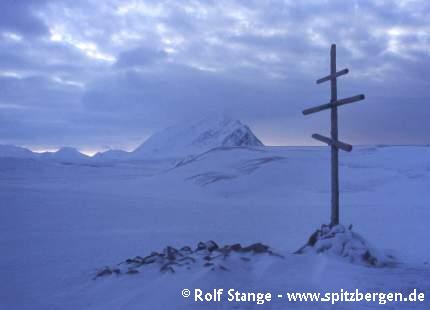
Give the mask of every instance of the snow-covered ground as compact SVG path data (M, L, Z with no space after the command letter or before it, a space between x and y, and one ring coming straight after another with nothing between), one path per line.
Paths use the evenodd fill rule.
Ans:
M350 153L341 153L341 222L350 225L376 248L393 254L400 263L397 267L373 268L353 264L323 255L297 255L291 254L304 244L312 232L329 219L330 191L329 184L329 149L325 147L291 147L219 148L185 160L120 160L71 163L33 158L0 158L0 309L128 309L250 309L256 307L272 309L377 309L382 306L372 303L339 303L334 306L327 304L288 303L285 299L278 299L262 306L248 303L195 303L181 296L182 288L235 288L243 291L254 290L282 293L289 291L327 291L343 289L369 291L398 291L408 293L415 288L427 295L424 303L393 303L384 307L388 309L430 309L430 147L357 147ZM221 244L263 242L286 258L258 257L249 265L244 264L224 272L215 272L205 269L181 270L174 274L162 274L155 270L129 275L103 277L93 280L96 269L121 262L130 257L147 255L168 245L178 247L212 239Z

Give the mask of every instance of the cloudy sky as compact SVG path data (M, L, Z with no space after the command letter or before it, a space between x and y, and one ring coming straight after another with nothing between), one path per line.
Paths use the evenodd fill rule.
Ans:
M426 0L327 1L323 0L295 1L210 0L152 1L114 0L1 0L0 8L0 143L23 145L37 150L54 149L64 145L77 147L88 152L108 148L132 149L155 131L181 121L200 118L212 113L226 113L247 123L266 144L314 144L310 136L313 132L329 134L329 112L303 117L301 109L327 102L329 98L328 82L317 86L314 80L328 74L329 45L336 42L338 49L338 69L349 68L351 72L338 81L339 96L344 97L364 93L367 100L342 107L340 113L340 136L344 141L356 144L430 144L430 2Z

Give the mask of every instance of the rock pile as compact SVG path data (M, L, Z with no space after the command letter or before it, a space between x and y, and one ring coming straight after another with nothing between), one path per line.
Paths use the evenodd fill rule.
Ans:
M163 273L174 273L180 268L191 269L192 266L199 266L213 270L229 271L225 264L228 260L237 259L244 262L249 262L257 255L268 255L282 258L282 256L272 251L268 246L261 243L257 243L244 247L239 244L227 245L220 247L212 240L207 242L199 242L194 250L187 245L179 249L169 246L164 249L161 253L157 252L153 252L149 255L144 257L138 256L126 260L113 267L108 266L97 270L94 279L111 275L136 274L142 271L145 266L155 266Z
M352 225L347 229L342 225L337 225L332 227L328 225L322 225L320 229L316 230L310 237L306 244L295 253L297 254L314 253L321 254L323 253L328 255L340 257L352 263L378 267L391 266L396 263L395 259L392 255L386 254L371 247L363 237L352 231Z

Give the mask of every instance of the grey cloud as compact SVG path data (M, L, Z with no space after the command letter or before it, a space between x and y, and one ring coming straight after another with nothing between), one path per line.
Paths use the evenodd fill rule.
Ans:
M7 104L11 104L23 107L23 108L44 109L48 107L52 109L71 110L79 101L79 91L76 90L76 87L65 85L42 76L33 76L26 78L18 78L0 77L0 92L2 95L0 101Z
M48 31L46 24L38 17L34 14L34 10L43 5L47 1L41 0L25 0L27 1L2 0L0 3L0 29L8 31L17 32L22 35L27 36L38 36L46 34Z
M274 137L283 143L291 141L310 141L309 136L313 131L325 133L329 122L326 114L305 118L300 114L303 108L324 102L329 98L327 85L316 85L314 80L328 73L328 50L331 42L338 43L338 67L349 67L350 73L339 81L340 96L348 96L363 92L368 96L365 102L341 110L342 133L353 143L430 143L428 135L430 90L426 69L430 64L428 51L430 47L429 26L430 3L426 1L333 1L325 2L314 0L304 2L292 1L138 1L142 6L120 14L118 9L129 2L113 0L103 1L81 1L21 2L13 12L7 7L9 16L0 22L0 29L21 33L25 38L19 42L0 40L0 72L22 74L22 79L0 78L1 121L0 140L18 144L57 145L124 145L139 142L152 131L187 118L195 118L214 111L222 111L249 122L268 140ZM56 28L65 39L53 42L46 35L48 28ZM108 62L92 57L90 53L104 53L116 58L116 62ZM82 87L74 86L73 82L81 83Z
M122 52L120 54L116 63L117 66L121 68L133 67L137 67L149 65L161 60L166 59L167 53L162 50L142 47L139 47L134 49Z

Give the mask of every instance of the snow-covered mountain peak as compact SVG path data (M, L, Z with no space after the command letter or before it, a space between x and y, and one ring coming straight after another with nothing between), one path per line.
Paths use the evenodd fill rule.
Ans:
M62 147L55 152L58 155L77 155L81 154L82 155L76 148L72 147Z
M249 127L238 120L233 119L225 115L217 115L213 117L211 116L190 124L173 126L154 134L133 152L133 155L138 157L142 156L149 157L179 157L197 154L217 147L250 146L263 146L263 144L254 134Z

